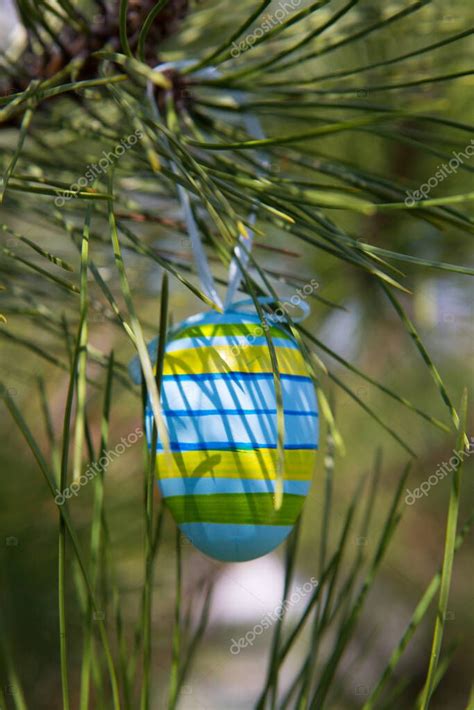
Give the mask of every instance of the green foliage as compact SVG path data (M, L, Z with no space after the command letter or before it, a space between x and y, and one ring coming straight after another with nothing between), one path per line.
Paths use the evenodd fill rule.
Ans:
M194 307L217 307L196 280L195 266L178 245L189 242L179 209L178 186L186 191L218 284L224 285L235 245L252 228L256 242L254 255L249 254L241 290L253 300L261 318L281 305L280 289L302 287L306 277L291 266L292 250L314 259L331 284L326 292L314 294L314 303L325 312L340 311L358 289L411 340L420 356L419 369L431 378L445 414L428 412L408 395L362 370L318 337L314 327L288 321L312 372L326 424L326 477L317 586L298 620L277 622L257 708L338 708L337 676L401 517L400 508L408 466L396 487L371 560L360 550L349 560L348 538L358 514L362 538L372 526L380 473L378 459L368 486L364 482L346 510L336 549L332 552L332 480L336 455L345 449L332 404L335 392L345 393L412 458L417 446L393 426L388 403L395 402L410 416L457 437L457 450L467 447L465 405L460 418L441 374L411 317L411 297L417 280L437 272L473 276L466 245L474 231L471 205L474 195L464 183L474 168L466 158L452 184L437 177L434 193L406 201L456 153L467 149L473 128L458 119L459 91L472 86L473 67L465 66L474 29L466 29L470 4L454 3L463 27L443 23L443 8L429 1L381 3L368 1L306 3L266 31L253 35L276 9L271 3L210 3L193 7L177 35L158 47L153 30L178 3L160 1L147 8L139 30L131 35L128 0L117 2L114 33L95 46L93 16L103 13L103 2L18 2L18 9L29 35L24 54L3 57L5 95L0 97L0 139L2 252L0 258L0 339L8 350L48 368L36 382L49 454L44 453L40 433L9 392L9 379L18 364L11 358L0 392L52 495L78 480L84 462L97 463L110 446L111 417L120 418L120 398L126 393L140 413L140 394L128 380L125 355L127 344L137 352L143 376L142 400L148 390L162 441L168 442L158 396L166 330L173 317L173 295L189 298ZM58 605L62 708L149 708L154 705L153 608L165 510L154 502L155 449L143 454L143 557L140 607L130 623L113 552L104 468L94 479L91 506L79 516L75 502L58 505ZM406 630L363 708L400 707L397 664L439 591L432 650L425 685L416 689L421 710L427 709L449 663L450 651L442 655L442 637L455 556L472 524L472 512L458 533L460 470L453 473L443 563L419 601ZM183 610L181 542L176 533L175 599L167 707L176 707L208 621L213 584L207 585L195 628ZM2 634L2 677L13 687L17 710L35 706L6 636ZM71 640L68 612L72 606L80 617L80 666L77 696L71 692ZM375 412L334 364L387 397L387 412ZM288 596L294 578L300 531L298 525L287 545L284 597ZM60 374L69 376L61 429L53 421L53 390L61 387ZM31 56L41 64L53 46L61 58L58 69L31 74ZM268 333L279 413L279 446L283 443L281 394L276 354ZM253 137L239 120L246 113L259 118L267 137ZM155 273L162 272L159 325L146 317L156 302ZM100 401L100 445L95 452L92 435L97 397ZM176 72L152 69L161 60L191 62ZM91 343L91 327L99 313L107 336ZM145 341L159 333L158 361L151 362ZM281 676L288 657L296 659L289 684L283 690ZM352 159L352 142L364 145L366 159L362 165ZM71 37L86 38L76 56L66 44ZM383 161L393 143L397 152L390 165ZM113 608L112 621L101 618L103 608ZM388 238L374 244L380 224ZM151 85L155 107L146 94Z

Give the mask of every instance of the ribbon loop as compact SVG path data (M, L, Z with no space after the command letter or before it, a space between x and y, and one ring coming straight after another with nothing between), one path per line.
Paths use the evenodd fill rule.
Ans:
M307 318L310 312L310 307L305 301L301 301L297 305L287 301L278 299L282 306L282 308L279 307L274 313L266 313L265 316L269 321L277 323L288 323L285 305L291 305L291 308L300 308L302 312L299 316L291 317L292 322L297 323L301 322ZM254 302L250 297L234 303L229 310L237 312L243 310L247 306L255 306ZM261 296L256 299L261 304L277 303L277 299L269 296ZM276 312L283 309L284 313L280 314Z
M214 303L217 310L223 310L223 305L216 288L214 280L202 242L198 227L196 223L192 209L191 195L182 185L178 184L177 187L178 198L182 207L199 278L201 283L201 288L208 298ZM161 121L161 116L158 107L154 98L154 86L152 82L148 80L147 87L147 94L152 106L156 119ZM183 68L193 62L181 61L179 62L169 62L157 65L153 71L163 71L174 68ZM170 166L174 174L178 174L179 170L174 162L170 161ZM201 74L209 74L209 70L203 70ZM169 142L165 136L164 140L169 148Z
M253 245L254 231L247 228L247 236L240 236L234 250L228 273L228 287L224 304L220 299L202 242L200 232L193 213L192 204L193 197L186 188L181 185L177 185L178 198L182 207L199 278L203 292L214 304L217 310L235 310L248 303L248 299L233 304L234 299L243 279L242 269L246 268L250 259L250 253ZM243 124L248 134L257 139L265 138L259 119L253 114L246 111L243 115ZM162 63L156 66L153 70L162 72L167 70L188 68L194 64L194 60L182 60ZM147 85L147 95L157 120L162 120L154 95L154 84L148 80ZM256 172L258 177L264 175L271 165L267 156L260 151L256 153L262 168ZM220 77L220 72L214 67L209 67L198 70L193 74L197 77ZM309 305L302 301L296 306L291 302L291 307L300 307L303 313L300 317L291 319L297 322L306 318L310 310ZM230 95L240 105L245 97L245 92L238 90L229 90ZM257 218L258 207L254 207L250 212L247 222L254 226ZM261 297L258 302L265 303L276 302L272 297ZM267 316L277 322L284 322L286 317L272 315ZM170 166L175 175L179 172L175 163L170 160ZM166 144L169 148L169 143L165 137Z

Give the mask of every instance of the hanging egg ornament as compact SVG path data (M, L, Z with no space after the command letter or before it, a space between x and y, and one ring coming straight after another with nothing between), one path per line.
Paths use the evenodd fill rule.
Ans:
M277 410L272 364L264 330L257 315L230 310L222 314L211 312L197 315L184 321L169 334L163 365L161 395L163 418L169 434L169 451L165 452L159 436L157 446L157 476L162 495L182 533L203 553L218 560L235 562L254 559L273 550L288 536L297 521L310 487L318 444L318 408L314 387L300 349L291 334L280 324L267 324L275 347L281 379L285 429L284 437L283 496L281 507L276 511L274 499L278 457ZM146 412L146 432L149 446L152 440L153 416L149 400Z

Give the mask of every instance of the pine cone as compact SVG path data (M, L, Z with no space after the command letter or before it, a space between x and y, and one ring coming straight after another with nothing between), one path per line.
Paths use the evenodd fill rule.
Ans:
M44 80L53 76L73 59L77 57L84 60L77 79L96 78L98 70L98 61L92 54L106 46L116 51L121 51L119 35L119 0L114 0L113 4L99 11L89 25L91 32L86 34L69 25L65 25L58 33L58 42L42 48L42 52L33 51L31 42L32 32L28 31L29 42L26 49L18 61L24 71L16 77L7 77L0 86L0 95L7 95L25 90L31 80ZM155 19L148 34L144 49L145 60L150 66L158 63L158 51L160 42L175 32L189 9L189 0L170 0ZM140 30L147 16L156 4L156 0L129 0L127 20L127 33L131 50L136 50Z

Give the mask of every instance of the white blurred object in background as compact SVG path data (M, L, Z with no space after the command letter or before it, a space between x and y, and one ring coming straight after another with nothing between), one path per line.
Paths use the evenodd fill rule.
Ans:
M26 37L26 32L18 17L14 0L0 0L0 52L5 53L11 58L16 57L24 44Z
M226 568L216 584L213 596L213 602L211 614L211 623L236 625L256 622L260 618L266 613L274 609L281 601L283 586L284 567L278 556L274 555L268 555L257 560L231 565Z

